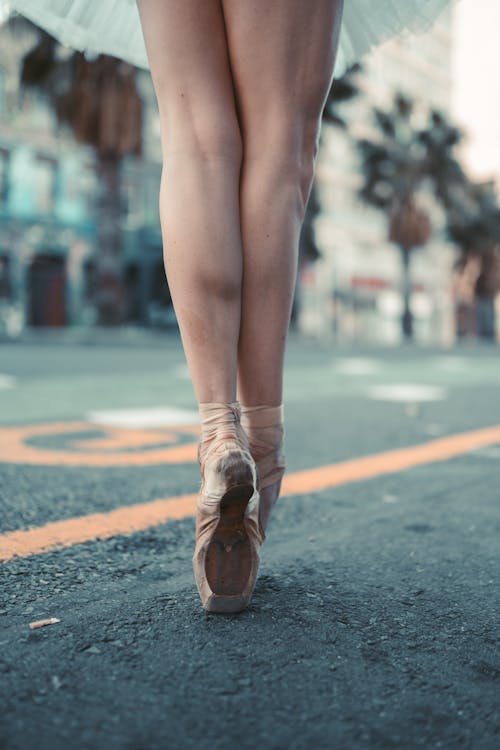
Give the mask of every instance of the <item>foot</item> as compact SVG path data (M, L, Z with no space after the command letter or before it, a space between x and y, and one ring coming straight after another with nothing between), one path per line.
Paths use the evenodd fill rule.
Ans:
M284 408L282 404L278 406L261 405L257 406L241 406L241 424L248 437L250 451L256 463L257 470L258 486L260 496L259 511L259 519L262 535L264 539L272 510L279 496L282 478L286 468L283 448L284 432Z
M202 481L198 499L196 525L196 544L193 560L193 568L198 589L204 608L212 612L238 612L247 606L254 588L259 562L259 549L262 542L259 527L259 496L257 490L257 477L255 463L250 453L247 438L240 424L240 412L238 402L226 403L203 403L199 405L202 424L202 435L198 452Z

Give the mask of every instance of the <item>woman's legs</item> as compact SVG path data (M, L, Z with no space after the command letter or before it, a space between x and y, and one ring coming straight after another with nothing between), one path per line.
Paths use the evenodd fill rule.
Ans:
M329 88L340 23L342 0L272 0L203 0L137 0L160 112L164 166L160 195L160 210L164 240L164 260L197 401L234 401L237 366L239 397L246 404L280 404L282 396L283 360L295 280L299 233L312 178L322 106ZM242 253L244 273L242 289Z
M255 502L255 463L245 448L248 440L238 423L237 388L245 405L280 405L282 396L283 359L295 278L298 238L311 183L321 112L331 79L342 0L189 0L138 0L142 23L160 114L164 165L160 197L165 266L202 420L202 487L198 498L197 541L193 563L202 602L212 611L236 611L248 602L257 575L258 551L269 513L279 490L281 466L281 406L247 415L250 428L260 430L250 437L250 446L257 449L258 472L273 483L260 489L260 502Z
M248 448L248 439L240 424L236 400L237 355L241 307L242 259L239 206L239 186L242 152L241 135L237 118L220 0L139 0L139 8L160 115L163 157L160 209L163 238L165 267L199 407L202 437L198 456L202 481L197 503L196 534L193 568L203 607L214 612L239 612L249 601L257 575L260 543L256 466Z
M198 402L233 402L236 397L237 348L240 323L242 262L238 188L242 154L241 137L237 118L220 0L137 0L160 114L163 158L160 204L165 266L186 355Z
M244 258L243 263L242 313L239 346L238 397L246 405L260 404L279 405L282 399L283 361L296 275L299 235L312 180L322 111L331 82L342 11L342 0L221 0L226 26L227 40L243 143L243 159L240 188L241 231Z

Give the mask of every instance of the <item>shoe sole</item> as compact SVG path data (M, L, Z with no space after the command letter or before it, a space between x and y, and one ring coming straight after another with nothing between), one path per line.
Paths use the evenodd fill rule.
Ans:
M232 486L222 497L220 505L220 518L207 551L205 561L205 570L208 583L213 593L206 605L207 611L227 613L241 611L246 606L248 599L242 593L246 589L252 569L252 553L251 544L245 527L244 518L248 504L255 491L253 482Z

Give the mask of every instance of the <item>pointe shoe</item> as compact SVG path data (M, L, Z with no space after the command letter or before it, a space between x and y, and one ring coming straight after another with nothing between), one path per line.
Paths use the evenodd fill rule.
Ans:
M283 450L284 430L284 405L275 406L241 406L241 424L249 439L250 451L257 465L258 487L260 497L259 508L259 519L261 535L264 541L268 523L274 506L279 496L282 478L286 468L285 457Z
M202 425L202 435L198 450L198 458L202 481L197 504L196 527L196 543L193 558L193 568L197 586L203 606L209 612L238 612L244 609L250 601L257 575L259 562L259 549L263 541L259 525L259 498L255 463L248 448L248 440L240 424L240 408L237 402L227 403L200 403L199 408Z

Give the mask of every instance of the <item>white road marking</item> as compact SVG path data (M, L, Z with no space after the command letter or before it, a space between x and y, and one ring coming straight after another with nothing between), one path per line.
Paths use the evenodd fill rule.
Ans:
M463 370L470 366L470 360L463 357L452 355L444 355L429 359L429 364L443 370L453 372Z
M16 378L12 376L5 374L0 373L0 390L14 388L17 384Z
M174 376L184 380L190 380L190 373L187 364L180 364L172 368L171 372Z
M373 386L366 391L367 397L374 400L379 400L397 402L417 402L436 401L445 399L447 395L447 390L439 386L426 385L411 383L393 383Z
M199 423L199 415L197 411L172 407L158 407L154 408L121 409L89 412L86 417L89 422L102 425L134 429L143 429L175 425L191 425Z
M388 493L384 493L382 497L382 502L389 504L395 503L398 502L398 496L393 494Z
M382 364L379 360L367 358L356 358L339 358L338 360L334 360L333 365L334 369L341 374L352 375L368 375L378 373L382 368Z

